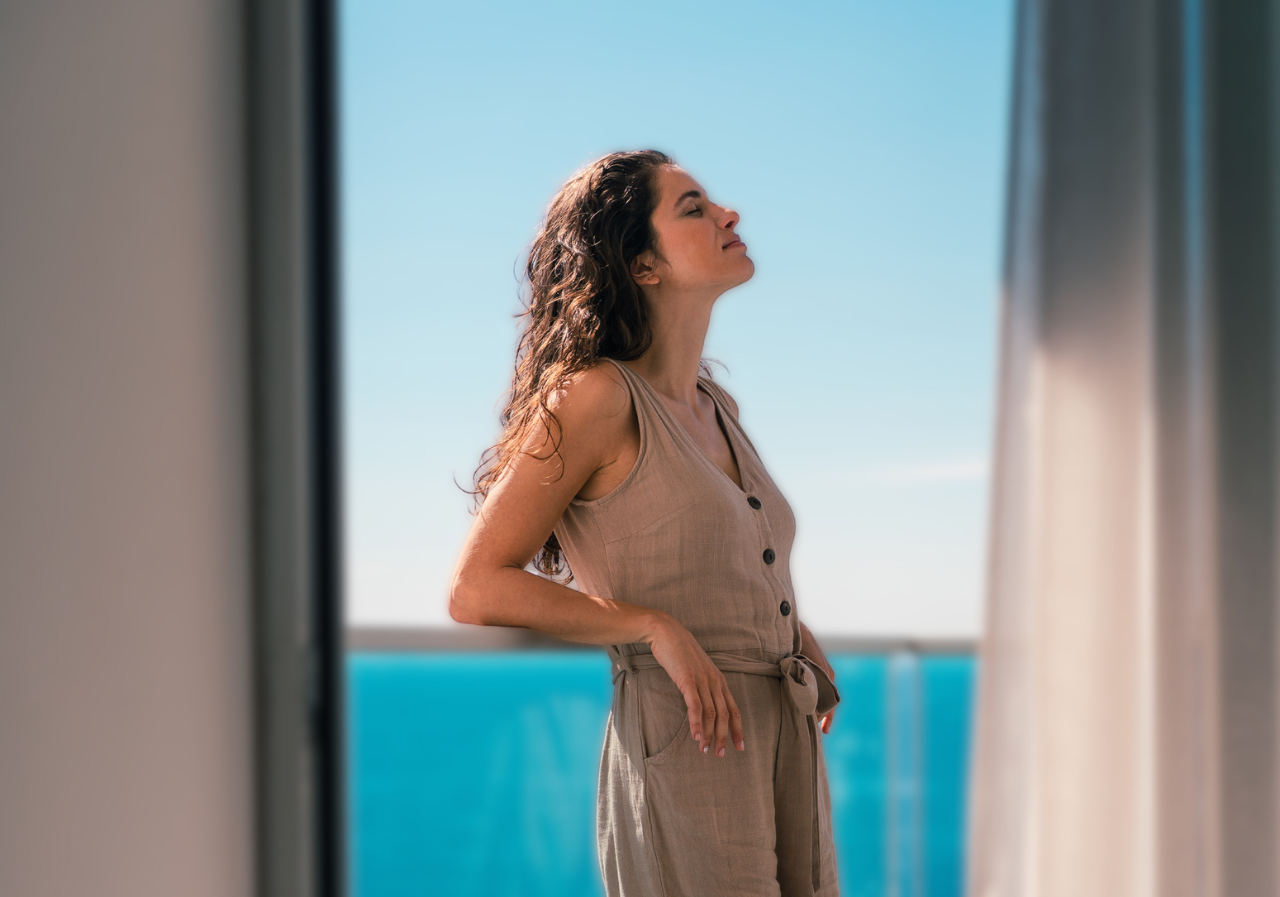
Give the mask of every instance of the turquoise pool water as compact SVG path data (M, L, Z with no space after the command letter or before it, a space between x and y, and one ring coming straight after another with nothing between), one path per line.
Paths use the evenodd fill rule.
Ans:
M603 651L522 652L356 653L349 655L352 879L355 897L591 897L602 894L593 838L596 776L611 692L608 661ZM969 656L898 654L833 655L842 700L830 733L824 737L842 897L957 897L961 894L963 826L974 660Z

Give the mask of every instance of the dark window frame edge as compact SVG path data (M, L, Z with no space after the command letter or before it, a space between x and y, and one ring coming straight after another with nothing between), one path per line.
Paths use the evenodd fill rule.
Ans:
M255 735L255 892L266 897L336 897L348 893L344 745L346 694L343 639L339 286L337 18L334 0L256 0L243 4L247 286L250 359L250 466Z

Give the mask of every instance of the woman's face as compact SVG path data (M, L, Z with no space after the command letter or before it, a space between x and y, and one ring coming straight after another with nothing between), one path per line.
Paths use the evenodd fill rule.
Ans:
M645 276L636 276L639 283L683 290L714 290L716 294L747 281L754 274L754 264L747 254L745 245L734 232L739 220L737 213L710 200L701 186L687 172L673 165L663 165L655 173L655 183L658 200L652 218L656 239L656 254L645 253L640 258Z

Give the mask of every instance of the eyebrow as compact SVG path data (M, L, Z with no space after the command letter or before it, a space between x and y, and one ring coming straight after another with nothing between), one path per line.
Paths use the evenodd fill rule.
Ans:
M680 196L676 201L674 205L677 206L687 198L692 198L697 199L702 197L702 193L697 190L689 190Z

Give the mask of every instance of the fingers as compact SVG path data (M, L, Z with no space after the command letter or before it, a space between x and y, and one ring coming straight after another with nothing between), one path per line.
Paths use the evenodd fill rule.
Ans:
M741 713L732 696L726 687L725 694L727 699L729 712L729 729L735 745L739 751L745 750L745 740Z
M703 727L702 719L703 715L703 704L695 689L692 693L685 691L684 696L686 701L688 717L691 734L695 741L700 741L702 737Z
M691 735L699 743L701 752L709 754L714 750L716 756L724 757L730 737L738 750L745 750L745 740L741 713L728 688L727 683L717 670L717 676L688 689L685 693Z
M724 675L711 661L689 631L671 618L671 626L660 627L659 633L652 643L654 657L666 671L685 699L691 736L698 742L703 753L710 753L714 743L717 756L724 756L728 738L732 737L738 750L746 750L740 711L730 692Z
M722 673L717 678L718 689L714 694L717 712L716 735L716 756L724 756L730 737L736 748L741 751L746 749L741 713Z
M716 689L712 696L716 707L714 750L717 757L724 757L729 734L728 711L727 701L725 699L727 688Z
M700 745L703 753L709 752L715 736L717 709L710 685L700 684L699 691L703 706L702 725L702 737Z
M717 712L714 700L709 686L701 683L685 695L691 732L694 739L699 742L700 748L706 754L714 738Z

